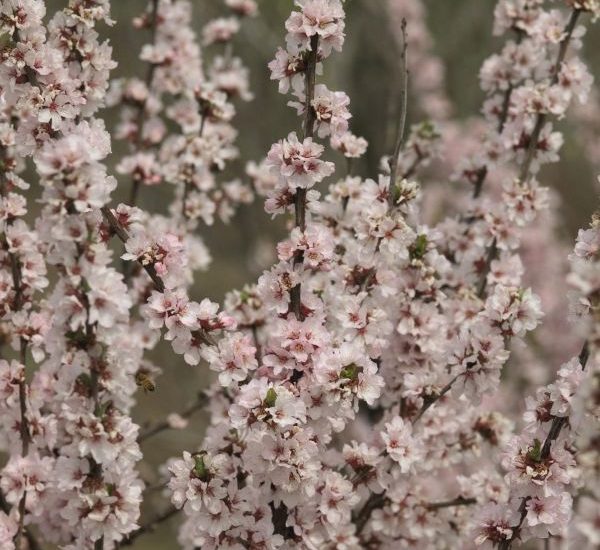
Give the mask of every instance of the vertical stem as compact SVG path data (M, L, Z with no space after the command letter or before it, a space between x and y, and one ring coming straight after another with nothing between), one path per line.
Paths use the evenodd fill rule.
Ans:
M312 102L314 98L314 93L316 77L316 67L318 59L318 43L319 37L316 35L311 38L310 49L308 55L305 78L305 115L303 127L303 132L304 138L312 138L314 134L314 126L316 118L316 114L312 106ZM306 199L307 189L297 188L294 201L295 222L295 226L304 231L306 227ZM304 319L301 306L301 284L298 284L290 290L290 307L299 321ZM304 259L302 253L296 253L294 260L294 265L298 265L302 264Z
M185 221L187 219L186 208L187 204L187 200L190 190L191 192L192 187L191 183L187 182L184 185L184 190L182 200L182 217ZM207 111L201 108L201 119L200 126L198 134L198 137L202 137L205 128L205 124L207 116Z
M407 49L408 45L407 38L407 24L406 19L402 19L401 30L403 38L403 45L401 53L401 62L402 80L400 94L400 114L395 147L393 156L391 160L390 171L390 188L388 198L390 206L394 205L393 190L396 182L399 158L403 146L406 122L407 114L408 86L408 79L409 75L407 61Z
M546 121L547 115L541 112L538 116L529 141L527 153L520 172L519 179L522 184L528 177L532 162L537 148L539 137ZM557 58L553 68L554 74L550 85L554 85L558 82L560 67L565 58L568 47L579 17L582 10L576 9L572 12L565 30L565 35L560 44Z
M20 424L19 428L22 448L21 449L21 456L26 457L29 452L30 443L31 439L27 414L27 391L26 372L27 342L22 336L19 340L20 346L20 362L23 367L22 375L19 379L18 383L18 387L20 418ZM17 254L10 252L8 243L4 235L3 244L10 258L12 277L12 281L14 292L14 300L12 308L14 312L20 311L23 307L24 303L24 297L22 285L22 266ZM15 542L16 548L20 548L24 530L24 520L26 509L26 498L27 494L25 490L19 502L18 507L19 516L17 532L15 536ZM2 172L2 181L0 181L0 195L4 196L7 192L4 172ZM6 152L3 147L0 151L0 158L4 164ZM6 224L11 224L13 220L8 220Z
M147 95L143 102L138 106L138 112L136 121L137 131L133 145L135 150L139 150L142 145L142 129L144 121L147 103L150 95L150 91L156 68L155 64L151 62L146 73L145 82L147 91ZM152 44L156 43L157 30L158 24L158 9L160 0L152 0L152 9L150 17L151 40ZM138 180L133 180L129 201L129 205L134 206L137 201L140 183Z
M527 152L519 173L519 181L523 185L530 175L531 166L537 148L540 135L548 116L544 113L540 113L537 117L535 123L529 142ZM553 74L551 82L551 85L555 85L558 81L560 68L565 58L571 38L575 29L579 17L582 12L578 9L574 9L565 28L565 35L560 44L556 60L552 70ZM479 280L477 291L478 296L483 299L486 293L487 276L490 271L492 261L496 258L497 252L497 242L494 238L487 251L485 265ZM476 198L481 190L482 181L476 183L476 187L477 195L473 196ZM483 179L487 174L487 169L485 169L482 175Z

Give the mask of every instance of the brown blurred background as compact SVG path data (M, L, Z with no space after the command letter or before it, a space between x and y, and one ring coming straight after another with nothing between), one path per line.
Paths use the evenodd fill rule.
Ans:
M330 88L345 90L351 98L352 130L369 141L368 155L356 165L356 173L375 177L380 156L386 154L390 107L397 97L399 80L397 46L388 21L384 0L347 0L347 36L344 51L325 65L325 78ZM288 98L278 93L266 67L284 36L283 22L291 10L293 0L259 0L260 17L245 21L233 47L251 71L251 89L256 98L251 102L239 104L235 125L240 131L238 142L242 157L230 166L227 177L243 177L245 162L263 158L272 143L299 126L293 110L286 106ZM501 42L491 36L494 0L425 0L429 27L435 41L435 51L446 65L446 87L457 117L464 118L477 115L483 99L477 76L483 59L497 50ZM259 200L249 207L244 207L228 227L218 222L213 227L200 229L214 258L210 271L198 276L192 292L195 298L208 297L220 301L226 291L255 279L259 271L255 244L260 241L274 242L282 232L282 225L270 222ZM542 181L560 191L564 198L564 236L572 236L597 205L594 174L600 172L587 161L575 136L576 126L567 121L559 123L567 138L562 152L563 159L542 174ZM146 395L141 393L133 417L142 425L164 418L167 413L182 409L211 378L205 367L190 368L165 345L161 344L151 357L165 372L157 381L157 392ZM116 26L102 28L101 32L110 38L119 67L113 72L116 77L135 74L143 78L146 67L136 56L149 35L132 29L131 18L144 10L147 0L119 0L111 3ZM152 483L158 482L157 469L167 458L178 455L185 449L194 450L201 441L205 419L199 412L185 431L165 432L143 443L145 460L141 468L143 477ZM141 537L132 548L146 550L177 548L175 541L177 520L173 519L152 534ZM222 0L194 0L195 26L198 32L211 18L226 13ZM600 27L590 26L584 53L595 74L600 74ZM163 189L144 189L141 194L141 206L152 211L161 211L172 190L165 185ZM169 504L157 491L152 491L144 508L146 519ZM129 189L129 182L124 180L115 200L125 199ZM115 142L112 169L124 149L122 143ZM116 119L116 113L110 110L105 113L110 126ZM48 11L64 2L53 0Z

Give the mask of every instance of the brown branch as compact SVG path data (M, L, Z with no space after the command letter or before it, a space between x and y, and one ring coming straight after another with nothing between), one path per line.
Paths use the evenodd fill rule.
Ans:
M510 538L503 541L498 545L498 550L509 550L511 547L514 540L519 537L521 527L524 521L527 514L527 503L530 497L523 497L519 509L520 517L518 525L513 529Z
M505 126L508 116L510 101L515 87L511 83L505 92L503 100L502 109L499 119L496 133L501 134ZM482 192L483 186L488 174L488 170L486 166L483 166L478 172L476 182L475 180L472 198L477 199ZM517 29L517 44L521 43L524 33L521 29ZM469 224L473 223L474 217L470 217L465 220Z
M432 511L452 507L469 506L477 503L477 500L474 498L465 498L461 496L456 498L452 500L437 502L430 503L425 505L425 508Z
M128 536L121 544L121 546L131 546L137 538L145 534L153 532L160 524L168 520L179 513L181 510L172 506L148 522L142 525L135 531Z
M316 114L312 104L314 93L316 77L316 67L318 59L318 47L319 35L314 35L311 39L306 65L305 82L306 97L305 100L305 114L303 128L304 139L313 137L314 133L314 126L316 119ZM306 227L306 204L307 190L303 188L297 188L294 199L295 225L304 231ZM303 320L304 316L302 311L301 294L301 284L297 284L290 290L290 308L298 320ZM294 262L294 266L302 264L304 260L303 253L295 253Z
M19 339L20 353L20 361L23 367L23 371L18 382L20 421L21 456L26 457L29 452L31 437L27 412L27 387L26 376L27 342L22 335ZM10 259L14 297L12 308L15 313L23 309L24 301L22 274L22 265L17 254L10 251L10 247L5 235L3 235L2 244ZM19 516L17 532L15 536L15 546L20 549L22 537L25 531L24 522L25 518L27 493L25 489L18 505ZM0 195L5 196L7 191L4 179L5 174L3 171L0 186ZM3 164L7 153L3 147L0 152L0 156ZM6 225L12 225L14 219L8 219Z
M440 399L449 392L454 384L463 373L460 373L455 376L444 386L440 392L432 396L424 397L424 402L421 408L416 415L412 421L412 424L415 425L421 418L426 411L430 408Z
M536 119L535 125L529 140L527 152L519 173L519 182L524 183L529 177L532 163L538 144L540 135L548 116L544 113L539 113ZM565 35L560 43L559 50L555 63L552 70L553 74L551 85L558 83L560 67L565 58L569 44L581 12L579 9L574 9L565 28ZM477 292L478 297L483 299L486 293L487 277L491 268L491 263L496 257L498 252L496 239L494 239L487 250L486 257L486 262L478 283ZM480 172L483 179L487 174L487 168L484 167ZM508 112L508 97L503 108L503 112ZM465 221L472 223L475 218L471 217ZM479 178L476 183L477 186Z
M150 92L156 69L156 64L150 61L145 78L145 82L147 94L143 101L138 104L138 111L136 121L137 132L133 142L134 149L140 150L142 143L142 129L146 112L146 108L150 97ZM150 17L151 43L155 45L156 41L158 22L158 14L159 0L152 0L152 9ZM139 180L134 179L132 185L129 202L131 206L136 204L139 192L140 182Z
M167 420L163 420L141 432L137 441L140 443L153 436L163 431L171 428L170 424ZM207 399L206 394L200 394L197 400L178 414L183 418L188 418L194 414L197 411L201 409L206 405Z
M120 223L112 211L107 205L100 209L104 218L116 236L125 244L129 239L129 234L126 230ZM162 279L157 273L153 263L145 264L138 260L139 263L150 277L157 291L164 293L166 288ZM192 331L192 337L207 345L213 346L217 343L209 333L202 329Z
M356 534L359 535L366 525L372 513L375 509L382 508L388 500L384 493L376 494L377 493L372 493L356 516L354 521L356 528Z
M553 421L548 434L544 443L540 454L541 460L545 460L549 458L552 444L559 436L562 429L568 422L568 417L555 417ZM499 550L510 550L512 544L520 535L522 525L527 513L526 507L528 502L531 497L528 496L523 498L519 508L520 516L520 520L518 525L513 530L510 538L502 542L499 546ZM586 340L579 355L579 362L584 370L586 366L589 358L589 344Z
M37 540L28 529L25 529L24 532L25 537L28 543L28 550L41 550L41 547ZM11 510L11 506L6 500L4 495L0 490L0 508L4 513L8 515Z
M408 87L408 80L409 76L407 60L408 37L407 36L407 24L406 19L402 18L401 31L403 39L403 45L400 58L401 63L402 79L400 94L400 114L394 152L391 160L390 171L390 187L388 195L389 206L392 207L394 202L394 190L396 182L399 159L403 145L407 115Z
M565 58L568 47L579 17L582 12L578 9L574 9L571 14L570 18L564 31L565 35L560 43L559 50L556 61L553 67L553 77L550 85L555 85L558 81L559 77L560 67ZM533 131L530 137L529 144L525 159L520 171L519 180L523 183L528 176L538 143L539 137L546 121L547 115L544 113L539 113Z
M555 417L553 421L550 429L542 448L541 454L541 458L545 459L549 457L552 444L558 437L562 429L567 423L569 417ZM590 353L589 347L589 343L586 341L583 346L578 357L578 358L583 370L586 368Z
M490 272L491 268L491 263L496 259L498 254L497 240L495 237L486 252L486 257L484 266L481 274L479 280L477 287L477 295L480 299L484 299L486 294L487 278Z

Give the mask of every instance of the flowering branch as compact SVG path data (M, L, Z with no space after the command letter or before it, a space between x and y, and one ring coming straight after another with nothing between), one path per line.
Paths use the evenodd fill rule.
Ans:
M143 128L147 105L151 95L151 88L157 65L149 61L145 77L146 96L136 104L137 109L136 126L135 136L132 143L134 150L139 150L143 142ZM158 12L160 0L151 0L151 10L145 24L150 29L151 39L151 44L156 45L157 39L158 17ZM134 178L132 184L129 202L131 206L135 205L137 201L141 180L138 178Z
M312 104L314 96L316 73L316 68L318 56L319 36L315 34L310 41L310 48L307 54L305 73L305 113L303 127L304 138L312 138L314 133L314 126L316 118L316 114ZM306 227L306 189L298 187L296 191L294 198L295 226L304 231ZM301 284L299 283L290 290L290 308L294 313L298 320L302 320L304 316L302 309ZM294 266L303 264L303 252L299 251L294 258Z
M557 58L552 71L553 75L551 85L554 85L559 82L560 68L564 60L575 28L582 11L576 7L572 12L564 32L564 36L560 43ZM521 170L519 175L519 179L522 183L528 178L532 163L538 144L541 132L546 122L547 114L543 112L537 116L534 128L529 139L529 144L525 159L521 166Z

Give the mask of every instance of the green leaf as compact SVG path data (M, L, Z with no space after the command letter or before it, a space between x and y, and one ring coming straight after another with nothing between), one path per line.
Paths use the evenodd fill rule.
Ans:
M532 448L530 448L527 454L527 457L534 462L540 462L542 458L541 454L542 452L542 443L538 438L534 439L534 444Z
M91 376L87 373L81 373L77 378L78 382L82 384L88 388L89 390L92 386L92 381Z
M94 412L95 416L102 418L105 414L107 410L112 403L112 401L109 401L105 403L99 403Z
M264 402L265 406L270 407L276 406L275 405L277 397L276 391L272 387L268 389L267 394L264 400Z
M359 372L362 372L362 368L354 363L344 366L340 373L340 377L354 381L358 379Z
M199 479L204 480L208 479L209 473L208 469L206 466L204 460L204 455L199 453L199 454L194 455L194 459L195 463L193 470L193 472Z
M410 250L410 255L411 259L422 259L426 252L428 243L426 235L418 235Z

